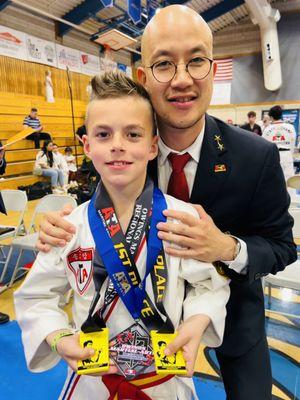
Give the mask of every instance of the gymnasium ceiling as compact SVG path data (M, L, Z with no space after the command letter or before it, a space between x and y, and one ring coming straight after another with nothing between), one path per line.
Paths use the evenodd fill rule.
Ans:
M91 35L107 30L113 26L130 36L139 39L147 20L146 0L142 0L142 21L136 25L131 21L130 17L126 14L127 0L114 0L114 7L108 8L104 8L100 0L26 0L26 2L18 0L0 0L0 11L5 12L5 8L22 8L37 15L39 11L46 17L51 18L51 16L69 21L80 27L81 30ZM243 0L191 0L186 2L183 0L158 0L157 2L164 5L173 4L183 4L187 5L200 13L209 24L213 32L219 32L230 26L242 24L246 21L250 21L249 13L246 5ZM300 0L268 0L273 8L277 8L282 13L288 12L295 13L300 13ZM59 36L63 36L75 29L57 20L57 32Z

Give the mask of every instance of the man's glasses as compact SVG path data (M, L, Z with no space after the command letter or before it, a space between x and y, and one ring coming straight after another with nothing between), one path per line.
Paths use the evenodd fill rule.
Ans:
M176 64L171 61L159 61L148 67L145 67L151 69L153 76L158 82L163 83L167 83L171 81L175 77L177 70L178 65L183 65L181 64ZM195 57L188 62L185 66L186 70L193 79L198 80L204 79L210 72L212 66L213 60L206 57Z

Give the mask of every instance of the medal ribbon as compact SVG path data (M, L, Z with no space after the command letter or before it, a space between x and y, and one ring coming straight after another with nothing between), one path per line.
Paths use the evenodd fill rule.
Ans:
M160 329L160 332L174 332L174 327L165 310L163 302L167 279L167 269L161 240L157 236L157 223L166 219L161 212L167 208L164 196L159 189L153 187L152 181L147 179L143 192L136 202L135 209L127 230L125 238L123 234L111 201L103 185L99 188L100 192L94 195L88 207L88 214L91 231L93 235L97 250L104 264L110 278L118 294L129 312L135 320L141 318L149 330L154 329ZM149 233L147 255L146 272L144 277L141 281L134 259L145 234ZM147 276L151 273L155 301L157 308L166 318L164 322L146 292L145 288ZM153 203L150 229L148 233L152 197ZM91 309L95 309L95 301L100 296L95 296ZM147 312L140 314L144 307ZM153 269L157 268L159 274Z

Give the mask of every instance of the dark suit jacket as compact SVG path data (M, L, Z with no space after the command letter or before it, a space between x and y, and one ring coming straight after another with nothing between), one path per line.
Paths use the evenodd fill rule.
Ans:
M290 201L287 191L283 174L279 161L279 153L276 146L260 137L244 131L237 127L231 126L206 114L206 123L203 143L198 167L191 196L191 203L200 204L213 219L216 225L224 232L228 231L246 242L249 260L248 273L245 277L229 270L231 279L231 294L227 307L227 315L223 345L218 349L222 353L233 356L239 356L246 352L263 337L265 331L264 322L264 300L261 282L261 278L270 273L274 274L296 260L296 249L292 235L293 218L287 213ZM149 171L157 182L157 165L152 162L149 166Z
M1 192L0 193L0 213L5 213L5 207L2 199ZM0 167L0 175L4 174L6 167L6 161L4 157L2 165ZM0 148L2 145L1 140L0 142Z
M262 132L261 128L258 124L254 124L253 129L251 129L251 127L249 123L242 125L241 128L251 132L255 133L260 136L262 136Z

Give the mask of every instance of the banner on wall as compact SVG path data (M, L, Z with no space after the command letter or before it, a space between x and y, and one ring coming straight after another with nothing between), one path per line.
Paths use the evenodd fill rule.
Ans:
M0 55L16 58L16 59L27 60L26 43L26 34L0 25Z
M99 57L92 55L90 55L86 53L80 52L81 70L82 73L87 75L91 75L92 76L100 73L100 61Z
M57 67L57 61L55 44L51 42L29 35L26 35L27 56L27 60L33 62L45 64L51 66Z
M77 72L81 73L81 69L80 52L77 50L67 47L56 44L57 62L58 68L65 70L67 66L69 67L70 71Z
M220 82L218 83L214 83L213 89L213 93L210 105L230 104L231 94L231 82Z
M131 19L134 23L135 24L139 23L141 20L141 13L142 9L141 8L141 0L127 0L127 12Z
M116 70L118 68L118 64L114 61L110 59L106 58L102 57L104 58L100 58L100 72L106 72L112 70Z
M147 9L148 23L154 15L155 15L156 11L159 7L160 5L158 0L147 0Z

